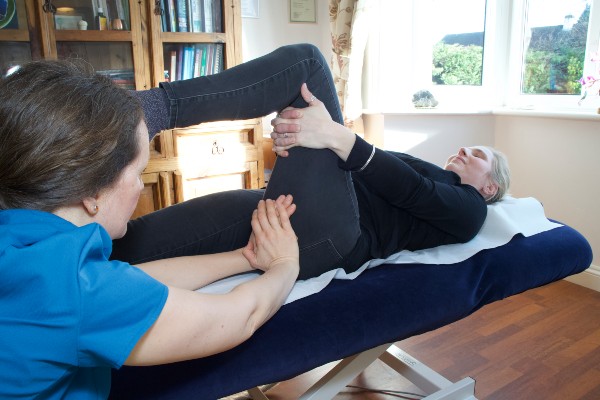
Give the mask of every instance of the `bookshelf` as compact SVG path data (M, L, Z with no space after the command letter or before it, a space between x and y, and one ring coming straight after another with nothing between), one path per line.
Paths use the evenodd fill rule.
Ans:
M241 50L241 29L240 0L157 0L157 3L150 5L149 15L150 47L152 56L153 84L157 85L166 79L179 80L183 77L209 75L238 64L242 61ZM181 18L176 18L178 10L182 8L186 10L200 10L195 12L186 12ZM187 76L183 71L187 68Z
M124 87L139 90L157 86L161 81L212 74L241 62L241 21L239 0L6 0L8 5L5 16L0 19L0 73L5 74L11 67L35 59L46 58L50 59L76 57L89 61L97 71L112 77ZM174 12L166 4L177 7L181 4L198 11L181 19L190 28L185 31L180 23L174 26L169 22ZM97 19L99 7L103 10L106 20L106 29L100 30ZM174 72L186 65L186 74Z
M0 18L0 72L3 76L12 67L34 59L60 59L74 57L86 59L99 73L107 75L124 88L140 90L158 86L164 80L206 75L218 72L241 62L241 11L240 0L7 0L12 9L6 11L7 16ZM135 212L134 217L198 196L223 190L242 188L259 188L264 186L264 167L262 147L262 127L260 119L244 121L220 122L163 131L152 141L149 164L142 177L145 187ZM195 21L193 14L186 17L187 32L177 24L168 23L169 13L168 2L184 4L192 10L197 7ZM100 7L107 21L98 21ZM188 66L183 73L184 55ZM203 22L198 21L198 15L204 16Z

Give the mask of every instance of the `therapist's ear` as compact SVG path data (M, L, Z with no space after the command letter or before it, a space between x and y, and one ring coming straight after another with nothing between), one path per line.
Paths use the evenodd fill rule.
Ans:
M82 200L83 205L87 212L90 216L94 216L99 212L99 208L97 200L95 197L87 197Z

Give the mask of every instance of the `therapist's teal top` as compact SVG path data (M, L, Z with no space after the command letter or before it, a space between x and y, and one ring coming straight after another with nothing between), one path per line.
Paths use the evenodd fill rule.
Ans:
M139 340L159 316L168 295L168 288L138 269L126 263L108 260L113 244L106 231L98 223L77 227L53 214L28 210L0 210L0 398L73 399L82 400L107 398L110 387L110 369L120 367Z

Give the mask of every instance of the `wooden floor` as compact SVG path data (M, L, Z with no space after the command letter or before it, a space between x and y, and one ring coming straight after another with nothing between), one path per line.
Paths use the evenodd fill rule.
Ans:
M486 306L471 316L448 326L396 343L399 347L453 382L469 376L476 380L476 395L478 399L502 400L567 399L600 400L600 293L565 281L559 281L544 287L535 289ZM351 385L380 389L424 393L378 360L354 380ZM327 371L322 367L280 384L267 391L270 400L296 399ZM349 388L335 397L336 400L380 400L398 398ZM413 395L404 398L419 398Z

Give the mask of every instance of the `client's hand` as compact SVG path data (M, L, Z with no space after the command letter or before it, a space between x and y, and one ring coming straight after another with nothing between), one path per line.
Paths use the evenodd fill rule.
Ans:
M305 108L297 108L289 107L280 112L276 118L271 121L273 128L271 135L274 145L273 150L280 156L288 156L288 149L297 146L319 149L329 148L345 161L354 144L355 138L354 134L344 126L333 121L324 104L313 96L306 84L303 84L300 91L303 98L309 105Z
M298 267L299 251L296 236L290 224L289 217L295 210L295 206L291 201L291 196L280 196L276 201L270 200L261 200L252 217L252 236L248 244L241 252L253 268L265 271L279 264L284 263ZM290 264L290 260L295 261Z

